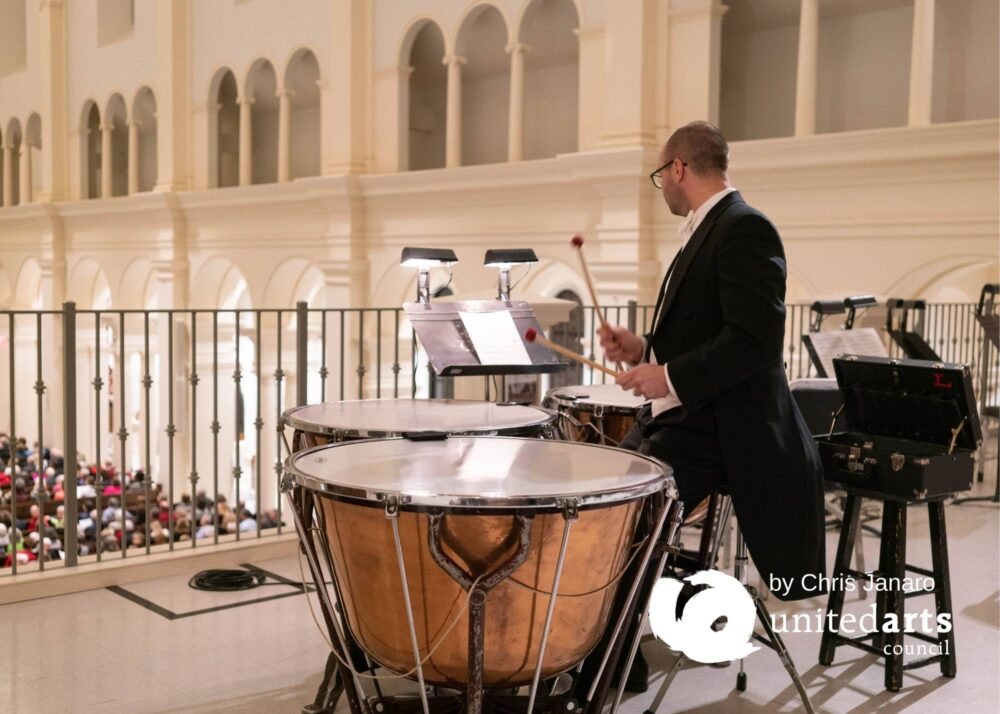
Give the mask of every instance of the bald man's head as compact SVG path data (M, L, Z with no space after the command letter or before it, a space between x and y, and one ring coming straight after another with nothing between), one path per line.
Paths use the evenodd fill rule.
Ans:
M725 138L717 127L705 121L695 121L678 128L667 141L664 154L669 158L681 158L696 175L705 177L723 175L727 172L729 148Z

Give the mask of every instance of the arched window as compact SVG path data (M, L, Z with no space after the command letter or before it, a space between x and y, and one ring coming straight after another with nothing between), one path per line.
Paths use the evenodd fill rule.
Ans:
M416 35L409 53L408 64L413 69L409 79L408 138L408 168L412 170L442 168L445 164L445 142L447 87L447 70L443 64L444 52L444 39L440 29L432 22L426 22Z
M467 165L505 162L508 154L508 122L510 95L510 59L505 49L508 42L506 25L499 11L491 5L481 5L466 18L459 31L456 52L468 60L462 71L462 164Z
M578 151L579 43L574 31L579 23L573 0L533 0L525 14L519 36L529 48L525 59L524 106L532 109L524 114L524 159L552 158L558 154Z
M213 148L210 152L210 179L216 187L238 186L239 180L239 108L237 103L238 93L236 81L232 72L224 68L217 74L210 97L210 104L217 111L209 116L214 118L214 123L211 127L210 144Z
M301 50L290 61L286 72L284 86L289 93L288 99L290 111L289 124L290 142L290 179L308 176L317 176L320 172L321 140L321 120L319 83L320 78L319 65L314 54L308 50Z
M101 144L100 113L96 103L89 101L84 108L81 120L81 164L82 170L81 193L83 198L99 198L101 187Z
M9 162L9 175L5 175L5 181L3 193L3 205L8 206L20 205L20 153L23 143L20 122L16 119L12 119L7 126L6 137L4 145L4 163Z
M251 119L252 151L252 184L272 183L277 181L278 140L279 120L276 75L271 63L266 60L261 60L252 67L247 77L245 91L246 97L252 100Z
M132 119L136 126L137 139L136 146L138 153L136 163L138 174L136 178L136 189L141 192L151 191L155 185L157 178L157 124L155 96L149 88L144 87L137 94L133 104Z
M124 196L128 194L128 143L127 110L125 102L120 94L115 94L109 101L105 114L105 121L103 129L111 129L111 154L108 167L111 172L110 196Z

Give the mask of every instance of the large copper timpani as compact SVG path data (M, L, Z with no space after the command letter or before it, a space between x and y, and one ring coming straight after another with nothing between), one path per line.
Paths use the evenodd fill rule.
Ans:
M528 711L534 703L540 680L573 668L593 649L606 630L619 575L634 555L646 569L677 495L669 467L654 459L612 448L553 440L501 437L450 437L435 440L381 439L340 443L295 453L286 460L283 489L291 493L294 519L316 582L332 581L333 591L319 587L327 625L343 648L352 637L374 661L397 673L415 673L424 710L429 711L426 685L464 689L469 712L482 712L484 691L530 684ZM354 711L368 711L370 702L358 676L347 676L344 687ZM650 520L649 538L633 546L640 515ZM340 618L330 617L337 599L350 631L340 631ZM638 583L623 583L634 599ZM669 532L672 539L679 509L675 509ZM613 625L621 632L625 614ZM390 705L382 699L378 711Z
M543 402L543 406L558 413L558 429L563 438L573 441L617 445L622 441L635 422L639 408L648 401L623 389L616 384L580 385L559 387L548 391Z
M283 424L294 429L292 451L320 445L360 439L379 438L431 432L455 435L494 435L552 437L555 414L539 408L520 405L467 400L439 399L385 399L330 402L292 408L283 413Z

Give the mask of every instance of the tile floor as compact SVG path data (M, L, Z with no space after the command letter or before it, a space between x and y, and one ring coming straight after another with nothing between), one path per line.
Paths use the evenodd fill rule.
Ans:
M109 588L0 607L0 712L299 712L313 697L322 675L327 646L315 628L302 595L287 585L275 584L238 594L208 593L189 589L186 575L124 586L132 595L153 602L161 609L153 612ZM903 691L892 695L882 689L883 670L873 657L841 648L832 667L817 664L819 635L790 633L785 637L817 711L841 714L960 711L964 714L1000 711L1000 575L998 561L1000 513L992 503L948 507L948 523L959 671L956 679L943 679L933 667L906 674ZM680 672L659 712L711 713L799 711L796 693L774 654L762 649L747 658L748 692L734 691L736 668L693 667ZM653 639L642 645L655 674L648 694L627 697L622 708L629 714L640 714L649 704L673 656ZM929 565L926 508L910 510L909 562ZM294 581L300 580L298 561L290 558L253 564ZM799 601L786 612L814 612L824 607L824 599ZM877 556L877 540L866 534L865 547L869 568ZM849 595L852 609L860 612L870 604ZM828 557L835 552L836 534L829 534ZM237 602L242 606L190 615ZM770 598L771 614L782 611L776 599ZM337 714L348 712L342 700Z

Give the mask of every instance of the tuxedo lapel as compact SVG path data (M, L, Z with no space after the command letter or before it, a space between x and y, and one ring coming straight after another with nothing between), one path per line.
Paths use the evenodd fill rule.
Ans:
M669 281L657 314L653 329L654 333L669 309L670 305L680 286L687 271L707 237L711 232L719 218L729 206L738 201L742 202L742 198L738 191L733 191L721 199L706 216L677 257L671 271L668 271Z

